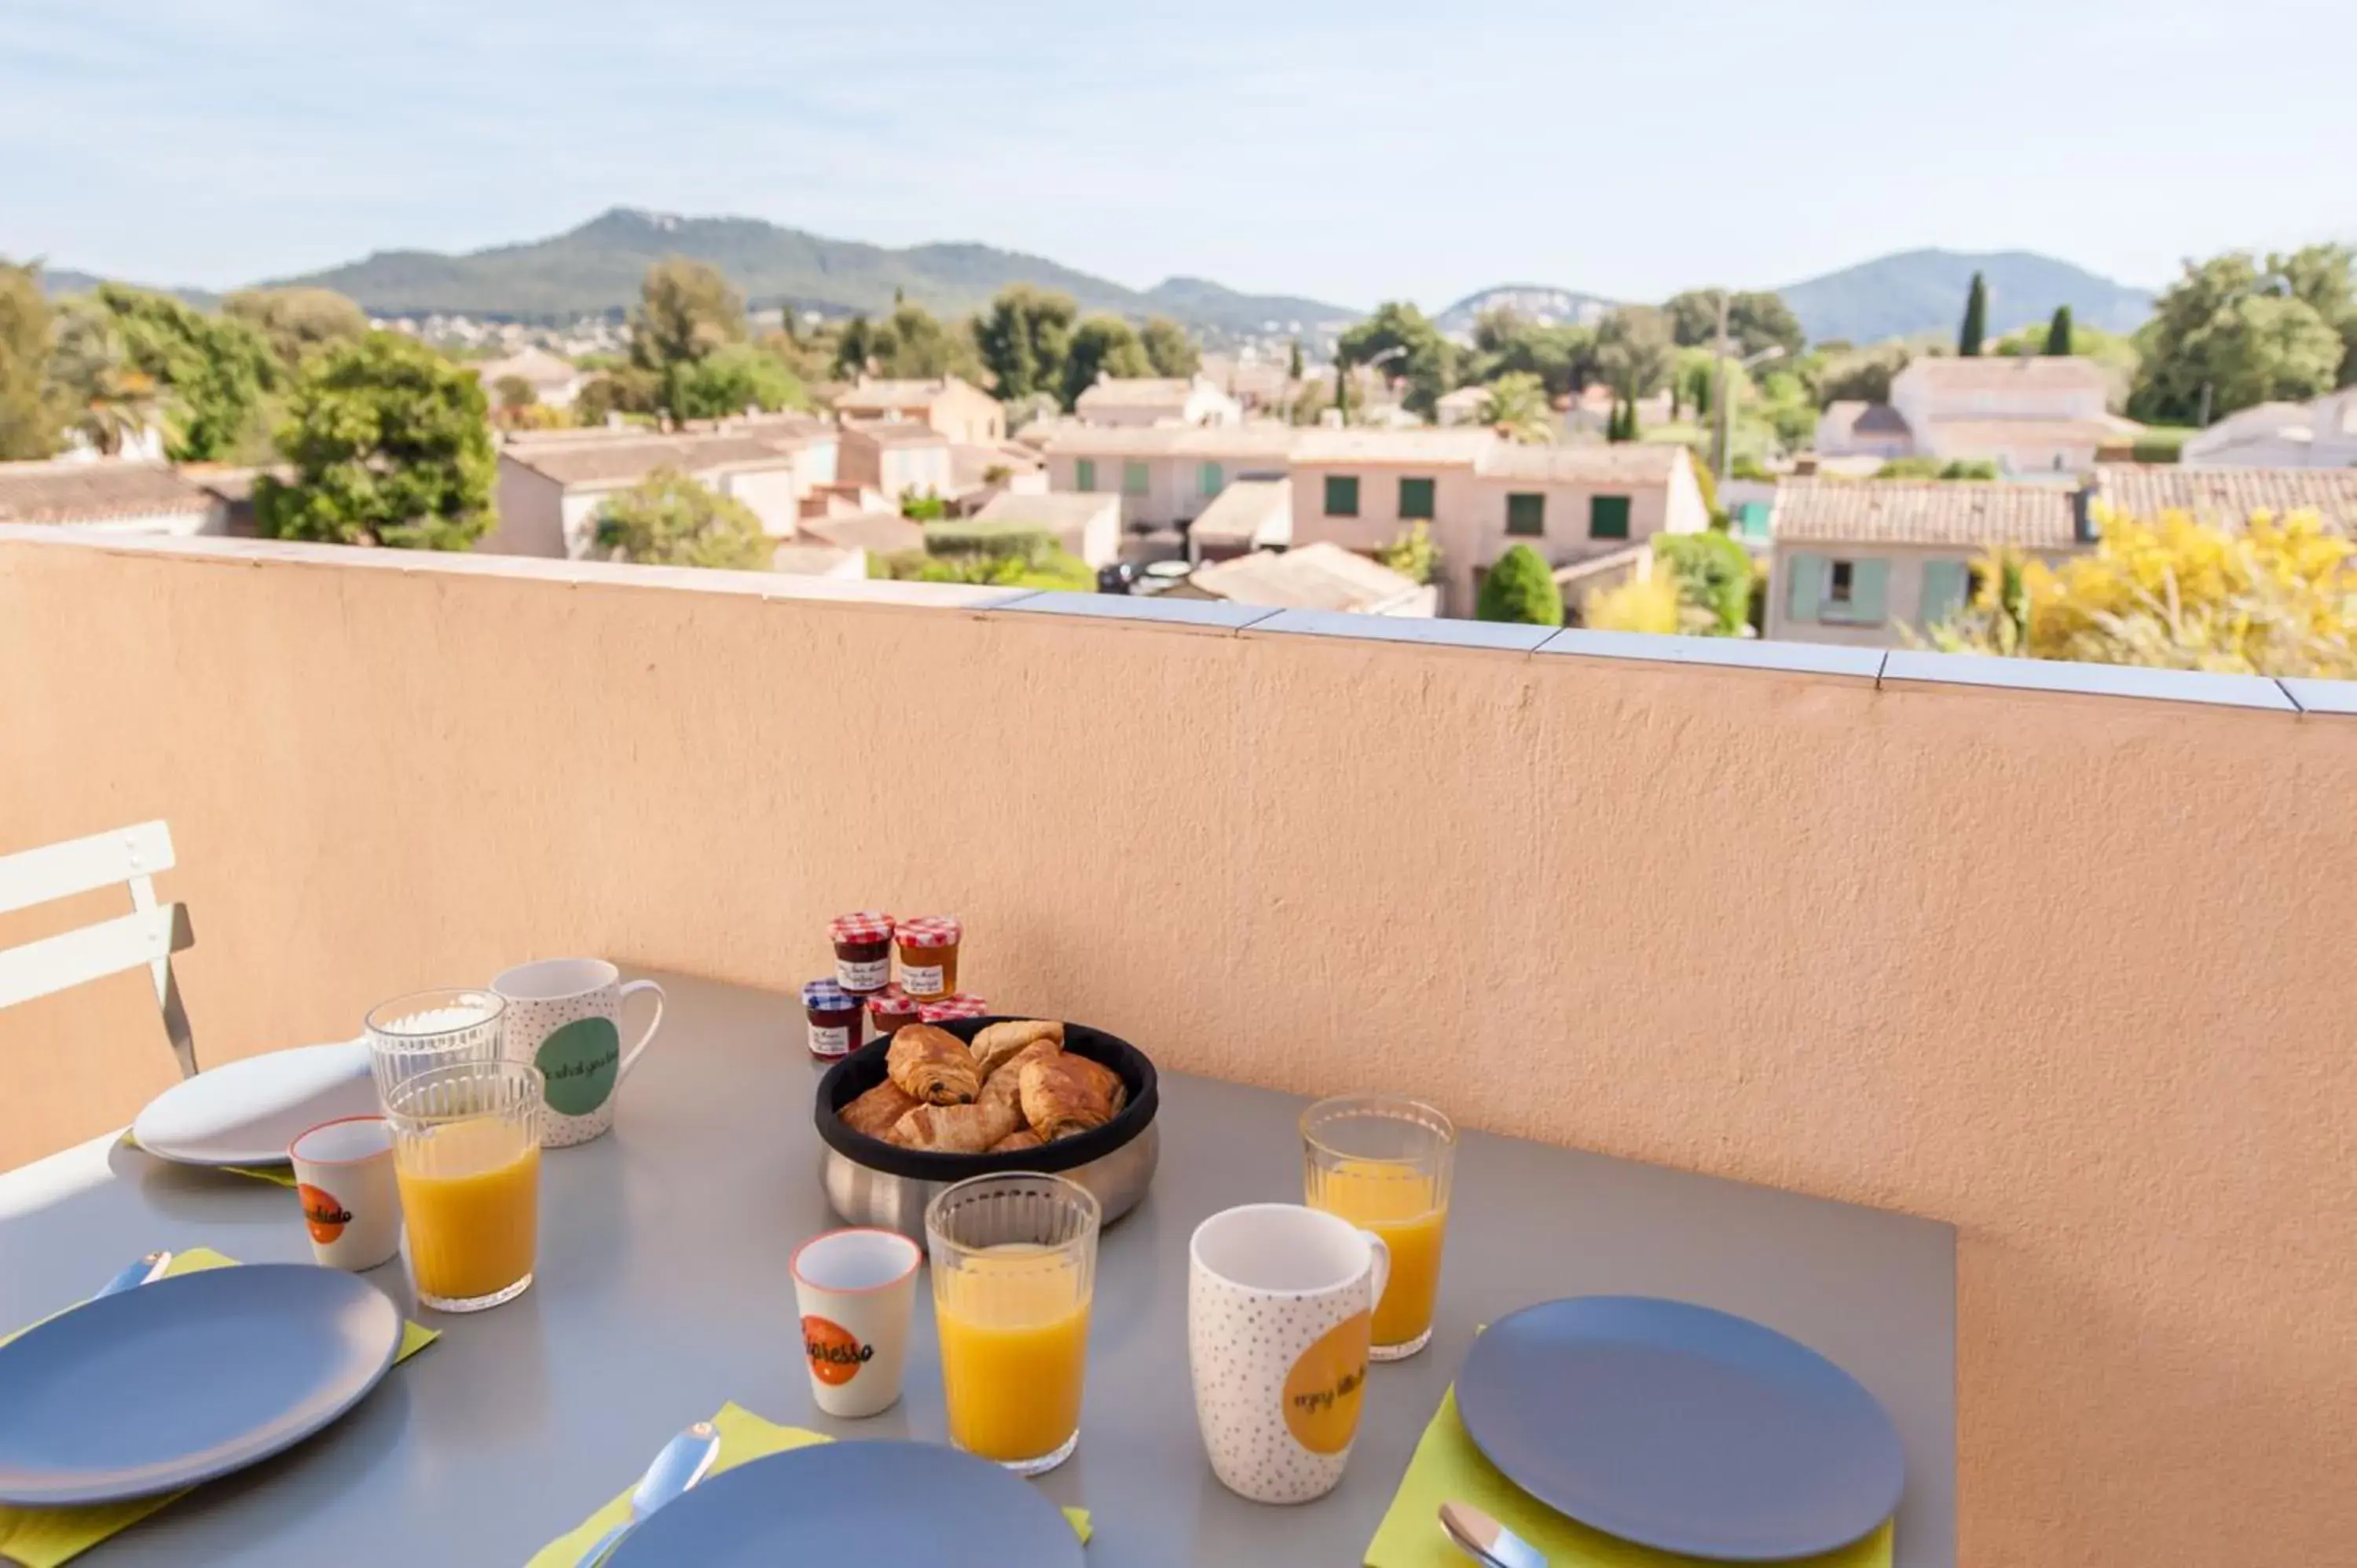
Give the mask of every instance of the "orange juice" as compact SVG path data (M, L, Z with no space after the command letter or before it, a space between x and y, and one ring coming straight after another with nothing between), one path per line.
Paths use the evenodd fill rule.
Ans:
M1420 1169L1372 1161L1344 1161L1314 1173L1308 1194L1309 1206L1335 1214L1383 1238L1390 1251L1390 1277L1373 1316L1372 1341L1375 1346L1400 1345L1417 1338L1432 1326L1448 1209L1434 1204L1432 1176Z
M426 1295L464 1301L496 1294L529 1276L534 1266L540 1152L527 1127L507 1119L485 1117L439 1125L422 1137L403 1139L397 1154L396 1172L417 1289Z
M1082 1393L1090 1305L1076 1262L1067 1253L1036 1244L1016 1243L986 1248L947 1268L935 1264L935 1302L950 1435L959 1448L999 1462L1019 1462L1051 1455L1077 1432Z

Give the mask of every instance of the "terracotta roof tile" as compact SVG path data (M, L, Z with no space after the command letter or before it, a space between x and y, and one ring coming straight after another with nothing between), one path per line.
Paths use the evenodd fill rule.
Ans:
M1189 579L1192 587L1213 597L1253 607L1367 612L1415 597L1418 585L1410 578L1329 542L1318 542L1283 553L1257 552L1199 568Z
M2094 478L2100 499L2113 510L2147 521L2173 510L2212 523L2239 524L2258 510L2279 515L2295 510L2315 510L2341 531L2357 533L2357 468L2191 467L2170 465L2098 465Z
M1938 394L2024 391L2107 390L2109 384L2104 370L2093 360L2080 357L2022 357L1999 355L1974 357L1932 356L1914 359L1898 374L1902 378L1923 384Z
M1667 485L1676 469L1689 460L1684 446L1663 444L1625 443L1599 445L1518 445L1501 441L1480 462L1480 472L1495 478L1566 484Z
M670 467L692 475L726 468L786 467L793 459L785 444L748 435L723 434L663 436L628 431L608 440L519 442L501 446L501 456L567 487L603 487L633 484L660 467Z
M2041 550L2067 549L2074 544L2074 497L2070 489L2046 486L1958 481L1886 481L1808 478L1784 480L1778 487L1772 529L1778 542L1879 543L1982 548L2004 543Z
M1145 408L1182 406L1194 389L1192 380L1181 378L1116 378L1098 381L1082 392L1074 406L1083 411L1092 408Z
M211 495L166 465L113 461L66 460L0 464L0 523L73 523L141 515L203 512L217 503Z

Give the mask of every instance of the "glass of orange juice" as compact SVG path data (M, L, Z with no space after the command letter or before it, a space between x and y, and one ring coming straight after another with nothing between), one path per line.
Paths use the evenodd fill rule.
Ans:
M1431 1105L1399 1095L1344 1095L1318 1101L1303 1113L1300 1123L1305 1147L1305 1197L1308 1207L1332 1213L1381 1237L1391 1251L1390 1277L1373 1315L1371 1359L1381 1361L1406 1359L1424 1348L1431 1336L1458 1137L1451 1120Z
M1024 1476L1040 1475L1063 1462L1077 1445L1101 1210L1093 1196L1072 1182L1050 1175L1016 1173L972 1178L947 1187L930 1201L925 1216L951 1443Z
M533 1282L536 1247L543 1073L532 1064L504 1061L475 1061L431 1069L405 1079L387 1090L386 1112L394 1134L394 1163L417 1296L422 1304L444 1312L471 1312L494 1306L519 1296Z

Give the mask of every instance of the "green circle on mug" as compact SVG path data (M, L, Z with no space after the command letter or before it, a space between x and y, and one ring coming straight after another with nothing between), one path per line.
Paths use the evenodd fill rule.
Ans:
M545 1076L545 1101L553 1111L566 1116L588 1116L604 1104L613 1090L619 1057L619 1032L613 1021L603 1017L587 1017L570 1022L551 1032L538 1047L534 1063Z

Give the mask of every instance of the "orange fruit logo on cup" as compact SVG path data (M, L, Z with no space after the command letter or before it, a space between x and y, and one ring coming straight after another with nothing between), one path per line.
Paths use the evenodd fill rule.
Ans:
M806 1353L813 1376L828 1387L847 1384L875 1352L873 1346L863 1344L846 1329L821 1316L813 1314L802 1319Z
M319 1187L307 1184L298 1184L297 1194L309 1233L316 1242L324 1245L336 1241L353 1217L334 1197Z

